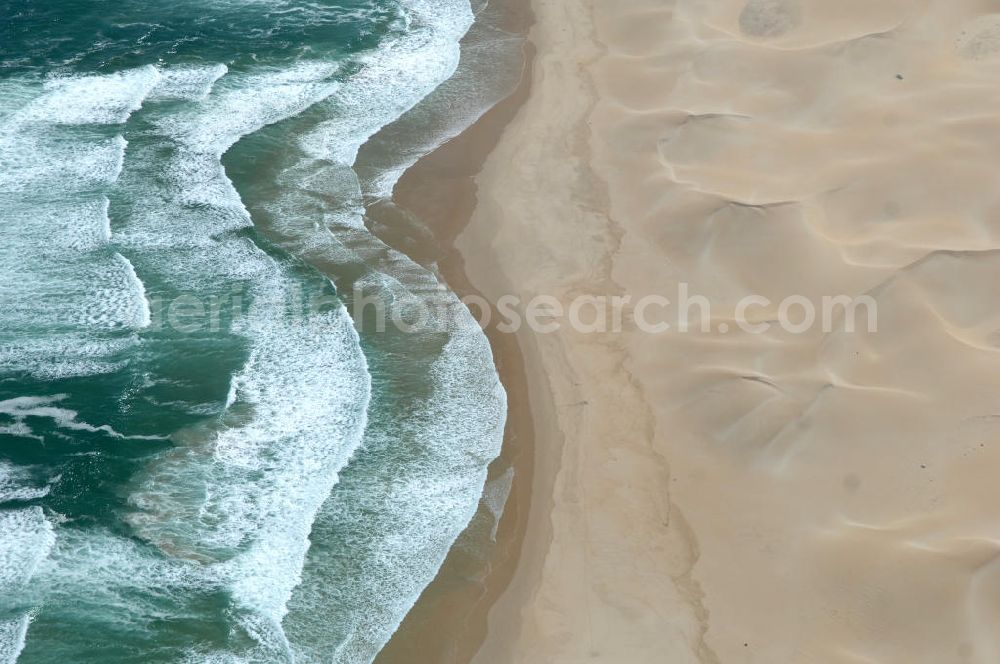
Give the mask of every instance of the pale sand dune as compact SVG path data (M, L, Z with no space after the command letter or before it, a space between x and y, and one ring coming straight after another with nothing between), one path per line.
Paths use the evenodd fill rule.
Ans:
M712 299L715 322L731 321L739 298L870 294L879 303L878 331L745 334L522 334L537 425L538 470L521 570L491 615L491 634L477 662L616 662L1000 663L1000 273L1000 3L954 0L621 0L614 2L536 0L538 53L531 96L479 177L480 206L460 243L473 281L487 295L553 293L567 301L580 293L674 294L680 280Z

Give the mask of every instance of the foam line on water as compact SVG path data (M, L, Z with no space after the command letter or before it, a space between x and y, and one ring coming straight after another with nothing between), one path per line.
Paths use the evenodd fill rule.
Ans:
M151 317L139 272L155 268L165 281L208 293L225 279L248 281L254 310L236 331L250 343L251 357L239 375L225 422L206 448L178 445L178 453L149 469L150 482L134 493L146 516L174 500L168 523L137 519L137 531L161 547L162 556L108 533L67 531L31 592L57 611L70 611L79 597L113 615L133 588L161 598L171 584L185 591L224 588L233 596L243 629L280 648L280 622L288 596L298 581L313 518L362 436L370 381L357 335L344 309L315 314L305 321L286 319L273 301L297 280L249 240L226 234L252 224L218 159L240 136L304 110L336 89L336 64L311 61L283 71L226 76L222 65L184 72L146 68L106 76L64 77L41 84L24 82L24 109L6 112L1 137L2 184L14 203L28 202L10 253L35 257L26 264L3 260L31 279L33 289L17 298L18 324L35 325L47 334L0 349L0 362L8 367L44 367L46 371L94 371L103 358L134 343L135 337L109 341L89 330L146 327ZM122 184L127 144L122 136L110 138L99 127L124 124L147 100L176 102L168 113L149 112L152 124L169 137L176 156L156 177ZM32 435L28 418L49 418L58 428L127 438L107 425L91 425L60 404L65 395L21 397L0 402L0 409L22 433ZM114 184L138 201L111 249L106 190ZM157 479L182 468L182 480L201 484L204 500L193 502L170 486L159 496ZM76 234L61 200L73 200L72 214L87 219L87 232ZM60 295L52 312L31 306L45 293ZM46 229L42 218L30 218L46 200L56 224ZM67 363L53 357L72 345L84 350ZM155 608L154 604L136 607L136 626ZM54 254L64 266L56 272L45 270ZM180 516L189 508L195 516L186 524ZM64 244L53 244L53 227L60 236Z
M4 598L4 602L10 602L14 595L14 591L28 582L35 572L40 563L47 555L55 540L53 529L39 506L0 512L0 531L6 535L0 539L0 597Z
M46 93L38 101L27 108L23 119L27 121L60 125L119 124L126 122L130 115L141 108L143 100L155 87L161 76L159 70L151 64L140 68L112 74L89 76L58 77L45 82L44 87Z
M264 614L279 624L292 588L297 585L313 517L337 480L337 475L361 441L370 389L367 368L349 317L343 309L291 325L275 322L276 312L266 305L250 315L246 334L257 342L249 361L237 377L235 403L249 410L243 421L229 423L202 443L173 450L151 468L132 500L141 510L131 520L144 537L166 549L202 559L219 561L233 584L234 597L240 605ZM192 503L186 499L196 484L205 499Z
M148 96L151 101L175 100L201 101L207 98L216 82L228 72L228 67L223 64L201 66L184 66L164 68L160 70L161 76Z
M15 664L25 644L27 632L31 619L30 614L26 613L18 617L6 619L0 619L0 664Z
M26 607L19 607L16 602L31 579L42 561L49 553L55 541L55 536L52 526L45 517L41 508L33 507L18 510L0 511L0 567L0 609L4 617L0 622L0 662L15 662L24 645L31 614Z
M42 81L23 77L2 82L11 102L0 101L6 122L0 128L0 199L7 223L0 225L0 290L6 306L5 325L12 337L0 347L0 369L28 372L40 378L106 373L121 366L115 356L137 339L102 337L103 332L146 326L150 317L142 283L132 265L120 253L106 251L111 239L108 190L121 176L128 144L122 135L108 136L94 127L121 125L140 107L162 77L156 68L149 66L113 74L89 76L64 76Z
M115 259L121 266L131 287L131 297L129 301L128 308L132 309L132 317L131 326L136 329L147 328L151 323L151 310L146 294L145 286L136 273L134 266L127 258L116 252L114 255Z
M306 157L300 164L286 170L277 177L284 190L280 199L269 204L278 226L289 235L297 235L294 248L305 257L331 251L333 245L325 230L303 225L298 209L308 204L313 193L333 198L339 203L324 214L326 226L364 229L363 185L352 168L361 146L380 130L399 118L435 90L455 73L461 57L460 40L473 24L474 16L468 0L449 0L438 2L423 0L403 0L400 4L407 28L384 41L378 48L359 57L360 70L346 79L341 87L322 103L328 117L298 139L299 148Z
M174 154L158 176L167 184L163 192L145 192L143 182L127 175L123 185L140 193L140 205L115 238L136 264L156 270L162 280L209 294L218 282L246 281L251 312L231 330L247 340L251 356L231 382L224 419L206 432L178 432L176 447L151 464L137 480L131 499L137 510L129 519L138 534L174 558L201 561L230 589L239 623L269 652L281 652L286 646L280 625L287 600L299 580L313 518L337 480L337 474L361 441L371 383L357 335L343 307L301 318L290 317L280 303L297 281L278 263L246 238L231 237L227 232L252 226L251 219L219 162L221 155L243 135L302 111L335 91L337 64L305 62L281 72L228 74L218 80L203 101L149 119ZM202 661L228 654L206 652L199 655ZM142 195L153 196L153 205L141 204Z
M359 482L344 494L338 487L318 518L324 532L351 533L347 551L335 551L331 560L314 560L313 573L295 593L286 626L300 661L370 662L389 639L421 593L437 573L452 543L473 517L482 492L488 464L500 451L507 401L492 362L492 354L478 326L467 311L454 319L445 347L431 367L427 379L434 391L411 410L390 419L383 417L369 425L361 455L370 454L387 465L399 440L407 440L408 458L378 469L380 482ZM325 577L323 569L346 569L336 558L344 555L359 556L358 569L343 576ZM332 632L320 608L337 606L338 632ZM437 291L440 301L458 305L456 296L445 291Z
M126 435L118 432L108 425L94 425L78 420L79 414L75 411L54 405L68 398L64 393L50 396L34 397L23 396L0 401L0 413L11 417L16 425L28 434L32 433L25 421L27 417L46 418L52 420L57 426L63 429L96 433L101 432L114 438L134 440L163 440L164 436Z
M502 475L487 483L483 493L483 500L493 517L493 524L491 530L491 540L495 542L500 524L513 484L515 472L512 467L507 469Z
M62 527L48 556L41 561L31 582L22 595L47 622L45 635L41 633L35 638L44 639L34 652L41 652L52 658L61 657L74 662L79 653L98 648L116 648L113 643L94 643L88 632L52 630L53 624L87 625L94 634L112 634L141 643L147 648L152 644L151 623L169 624L190 621L197 611L198 597L224 592L223 584L214 571L192 561L165 557L151 547L136 540L95 525L86 527ZM33 645L29 632L28 647Z
M301 574L313 519L337 482L337 475L360 445L371 383L356 334L343 309L315 315L305 322L287 320L272 299L296 281L250 241L226 233L251 226L249 217L218 159L241 136L305 110L339 91L334 63L302 63L283 72L225 74L217 68L202 78L181 84L182 75L147 68L110 76L48 82L2 138L16 138L39 158L14 165L14 184L35 193L60 180L64 191L78 194L116 184L137 200L128 222L115 229L116 248L127 254L131 272L108 250L100 261L76 274L87 279L104 269L116 292L141 293L133 278L152 269L168 284L183 284L208 293L220 280L247 280L256 311L235 331L247 340L251 353L227 400L227 415L213 435L192 438L150 467L134 498L141 511L135 523L139 533L160 546L162 557L111 534L65 532L57 543L56 555L42 566L40 592L56 604L67 604L84 589L110 607L122 605L119 588L229 588L244 630L259 637L268 653L288 652L280 624ZM406 2L411 32L369 57L332 106L348 123L326 127L328 153L350 162L365 139L411 106L455 69L458 41L472 19L464 3ZM448 515L419 541L433 553L416 562L412 578L392 576L379 582L378 639L392 630L430 577L475 505L485 463L477 458L474 469L453 482L424 487L438 497L416 507ZM87 126L124 123L147 99L178 102L169 114L146 109L149 124L168 137L175 155L152 180L167 186L142 191L151 180L122 182L125 139L92 138ZM76 413L59 407L56 401L2 403L22 425L26 416L50 417L59 427L121 435L109 428L80 422ZM498 399L487 366L467 363L471 355L452 344L448 359L486 377L486 404ZM453 436L442 440L457 455L451 461L468 461L470 444ZM394 561L403 543L398 532L385 532L385 549ZM73 132L73 149L45 141L54 130ZM464 429L476 442L470 447L492 452L493 437ZM461 381L441 394L460 398L470 383ZM453 416L444 402L431 414L443 423ZM434 448L433 434L450 430L431 427L424 444ZM74 338L67 335L50 344L49 353ZM373 106L364 101L389 97L390 104ZM190 487L201 488L203 499L192 501ZM107 350L88 340L99 360ZM117 318L97 316L95 325ZM69 164L61 173L50 164Z
M42 200L60 200L52 195L58 193L67 198L73 193L98 189L113 184L118 178L122 170L127 143L123 137L97 138L85 141L78 140L68 145L55 134L46 136L43 129L32 133L0 135L0 148L4 149L0 157L0 184L5 194L39 195Z
M474 8L476 20L462 41L460 61L456 72L398 121L388 125L363 147L364 157L357 166L365 196L384 199L389 198L395 185L403 173L421 158L461 133L517 87L523 73L523 36L509 33L497 26L503 20L497 11L484 2Z
M347 578L325 579L321 570L342 567L337 561L313 559L309 579L295 591L286 625L299 661L367 662L373 659L438 570L448 549L475 512L485 480L487 464L500 452L506 399L494 368L489 344L467 310L448 328L449 340L427 379L434 395L417 410L386 422L373 422L366 433L364 451L389 455L395 441L406 440L421 456L383 471L392 480L385 484L368 484L345 499L339 486L319 517L331 531L355 533L349 555L363 556L362 571ZM367 278L394 307L402 308L427 298L440 298L455 306L458 298L442 288L435 276L380 243L365 232L358 176L350 170L360 146L380 129L414 106L454 72L459 60L459 40L473 20L467 1L443 3L406 2L411 31L365 57L360 70L322 104L330 117L300 139L304 162L278 176L283 192L266 206L294 250L312 260L369 264L382 271ZM328 211L324 220L334 233L301 222L311 193L324 194L336 182L338 206ZM323 607L338 607L336 636L324 622Z
M93 376L111 373L123 367L125 361L114 359L134 344L135 339L96 340L85 334L66 333L47 336L39 339L22 339L0 346L0 370L7 372L23 372L39 380L55 380L83 376Z
M89 252L108 245L111 240L110 201L106 195L101 195L94 199L89 200L85 197L80 201L57 206L32 206L35 221L40 231L48 235L50 246L63 247L77 253ZM17 215L17 228L11 228L11 233L24 240L29 233L28 228L33 225L32 220L24 220L22 215ZM0 237L7 235L0 230ZM12 242L17 238L11 238Z
M32 482L27 468L16 466L8 462L0 460L0 504L13 501L27 501L45 497L50 491L50 485L40 486ZM12 432L7 432L0 428L0 433L7 433L11 435L24 435L18 433L15 427L9 427L16 430Z
M285 70L263 74L233 74L221 78L202 104L161 119L158 124L164 134L175 137L192 152L219 157L240 138L263 127L299 113L333 93L340 84L332 78L340 68L337 63L302 61Z
M404 0L401 5L411 29L360 58L362 68L329 100L336 116L300 138L299 144L305 153L317 159L327 159L346 165L353 164L360 146L381 128L406 112L454 73L460 58L460 40L472 25L474 16L467 0L448 0L433 2L426 0Z

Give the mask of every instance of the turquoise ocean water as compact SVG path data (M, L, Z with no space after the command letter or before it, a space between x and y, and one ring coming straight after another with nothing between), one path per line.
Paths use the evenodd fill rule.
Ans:
M373 659L436 572L449 548L476 511L489 463L499 452L506 403L484 335L429 265L419 265L372 235L365 205L387 197L400 173L427 149L476 115L467 88L441 86L460 67L460 42L481 9L463 0L6 0L0 3L0 662L367 662ZM403 320L430 301L432 323L413 331L353 323L360 291ZM424 135L400 142L406 126L368 140L409 112ZM452 115L412 107L435 97ZM364 144L371 157L363 168L356 156Z

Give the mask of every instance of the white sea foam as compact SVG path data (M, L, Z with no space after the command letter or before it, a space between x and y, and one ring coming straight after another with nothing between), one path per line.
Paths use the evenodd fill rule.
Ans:
M180 432L177 446L152 463L138 481L131 499L138 509L130 519L137 533L174 558L202 561L231 592L240 624L270 653L287 649L280 625L288 598L298 582L314 515L337 481L337 475L361 440L370 386L365 362L354 327L343 308L302 320L290 318L280 305L283 293L297 282L285 269L246 238L232 237L228 232L252 226L249 215L219 162L223 153L243 135L302 111L335 91L336 64L303 63L283 72L224 75L203 101L152 118L175 154L161 172L166 189L147 193L142 182L127 180L122 185L141 193L133 215L115 238L139 264L156 270L161 279L194 292L212 292L219 282L248 281L249 314L233 330L249 342L250 359L232 381L223 423L208 432ZM198 662L224 657L222 653L200 653ZM142 193L150 197L150 205L143 204Z
M23 194L48 203L17 210L21 200L11 199L0 265L13 270L2 281L12 329L43 329L47 334L36 339L26 334L0 348L0 367L50 376L99 371L106 357L133 340L87 338L86 329L146 328L151 318L144 287L131 260L105 246L111 240L107 197L95 192L119 181L127 145L122 137L107 138L86 130L86 126L122 124L148 98L196 103L161 125L181 149L165 174L173 183L164 207L161 192L147 191L160 214L138 215L122 239L148 264L160 270L156 254L165 248L195 248L182 254L178 282L196 288L226 275L253 281L254 313L238 331L252 344L252 357L239 376L233 405L250 410L249 418L220 431L212 453L186 467L204 480L206 502L191 506L203 519L177 524L180 512L169 515L172 524L190 527L188 555L239 543L213 566L211 583L176 549L160 561L109 534L70 537L44 571L38 592L63 607L85 588L87 597L106 596L106 608L125 605L120 589L135 586L147 594L161 592L170 582L189 587L229 586L249 631L256 621L280 637L280 619L305 554L312 519L362 435L369 378L353 327L343 310L316 316L303 327L274 311L271 295L293 281L275 262L246 239L221 239L226 231L250 226L249 218L218 159L242 135L299 112L335 89L334 64L306 63L285 71L239 76L216 87L225 67L160 72L150 67L114 75L54 79L39 87L26 81L22 108L6 112L0 136L0 184L6 194ZM32 436L31 419L46 418L62 429L127 438L107 425L91 425L60 404L65 395L0 400L8 432ZM0 566L10 570L32 551L30 514L41 516L41 510L0 515ZM26 615L0 624L0 653L20 651L27 623ZM8 499L41 498L41 490L2 484ZM165 546L153 523L139 530ZM136 496L155 502L156 481ZM56 357L76 345L82 352ZM186 234L196 239L177 243Z
M7 372L24 372L40 380L54 380L76 376L86 376L106 374L117 370L124 366L124 361L115 358L135 343L135 339L96 340L85 334L61 333L34 339L20 338L15 341L7 342L0 346L0 370Z
M180 435L178 446L150 467L133 497L140 510L134 521L138 533L160 546L163 556L109 533L66 531L39 571L41 593L55 604L70 606L83 588L86 601L140 622L156 605L133 606L134 595L163 597L174 591L226 586L235 600L238 623L262 642L262 655L201 652L191 661L279 661L292 655L280 625L300 578L314 518L336 483L338 474L360 443L371 386L357 337L343 309L302 321L289 321L272 303L295 279L248 240L228 233L251 225L249 217L218 159L241 136L327 100L336 119L321 126L302 146L320 159L351 163L366 138L412 106L455 70L459 39L472 19L466 2L406 2L410 33L368 55L359 73L340 86L333 63L303 63L284 72L225 74L217 67L186 72L146 68L108 77L50 81L20 115L0 140L21 140L20 146L37 147L36 156L13 168L10 183L24 191L40 191L46 183L62 182L71 193L116 184L136 200L129 219L114 235L116 253L101 246L105 231L81 234L67 243L68 251L95 254L93 263L74 275L94 280L108 310L89 321L98 327L121 321L138 328L148 321L148 305L136 272L154 271L163 282L209 293L221 280L247 280L255 310L235 331L247 339L251 357L233 382L224 419L210 435ZM438 567L450 544L474 511L489 459L497 452L504 401L487 346L474 322L462 321L429 377L435 386L435 400L413 420L381 434L425 447L435 462L427 468L399 469L394 485L371 488L389 529L379 532L372 578L344 580L377 606L347 627L358 635L344 652L345 661L360 661L390 635ZM122 138L101 153L98 140L82 137L62 153L44 141L49 128L122 123L148 99L177 102L169 114L149 114L176 154L158 173L165 189L119 176L126 147ZM64 362L65 370L96 371L112 362L104 340L63 333L32 346L29 340L13 350L0 348L0 366L14 366L78 341L92 346ZM47 417L61 428L122 436L108 426L81 422L76 412L58 407L58 397L0 401L0 411L24 428L28 417ZM367 525L359 521L348 525L364 534ZM94 289L82 289L86 302ZM442 476L442 468L461 469Z
M23 423L19 423L0 425L0 435L3 435L15 437L28 438L40 441L45 439L41 436L35 435L30 428L30 427Z
M147 440L160 440L163 436L153 436L125 435L118 432L108 425L93 425L79 420L77 412L69 409L61 408L55 405L69 397L64 393L50 396L30 397L19 397L0 401L0 414L6 415L13 419L16 425L21 425L28 434L32 433L31 429L27 427L25 420L29 417L50 419L59 427L67 430L82 431L94 433L100 432L118 439Z
M523 52L524 36L507 33L499 26L503 14L484 0L479 0L474 8L476 21L463 40L460 62L454 74L426 97L400 120L386 127L365 146L367 150L359 174L366 197L388 198L401 175L422 157L461 133L515 89L523 73Z
M399 441L407 441L408 458L379 469L380 481L361 484L361 492L340 496L336 491L318 518L325 532L351 532L349 551L337 551L333 560L317 561L314 570L342 567L336 556L362 555L361 573L332 578L319 572L306 580L293 597L285 624L299 661L370 662L389 639L428 583L434 578L451 545L474 514L482 492L488 464L500 451L507 401L493 365L490 347L467 311L452 322L447 344L428 372L427 382L434 387L432 394L411 409L390 420L383 412L366 432L364 449L389 459ZM329 626L321 607L337 606L340 642L332 645ZM409 282L411 291L428 293L434 276L427 274L423 290ZM437 289L440 299L456 304L455 295Z
M30 614L25 613L16 618L0 619L0 664L15 664L24 647L28 628L30 624Z
M155 122L159 131L170 140L174 155L163 166L165 190L144 193L150 198L148 206L140 201L128 225L115 237L119 244L139 250L190 248L200 250L177 259L191 263L172 266L174 274L211 282L213 276L241 276L233 273L247 266L260 274L269 270L257 260L227 260L223 257L234 250L246 255L246 246L233 243L220 244L213 239L229 232L253 226L249 216L220 162L221 156L244 135L298 113L330 95L339 85L332 77L339 68L335 63L302 62L285 71L226 75L216 82L210 94L202 101L156 117ZM128 182L127 187L140 189L145 183ZM223 252L213 258L202 252Z
M380 130L411 109L454 73L460 60L460 40L472 24L475 17L467 0L436 2L425 0L404 0L401 5L407 29L383 41L377 49L359 57L360 70L351 76L322 104L329 118L301 136L298 141L300 149L309 158L280 174L278 180L284 190L281 197L268 205L278 227L287 235L296 236L293 249L305 257L329 259L350 254L337 239L330 237L325 227L308 227L299 211L310 204L312 194L336 199L337 204L324 212L324 226L363 231L365 227L363 195L369 183L362 184L352 167L361 146ZM404 168L399 165L394 171L381 173L383 195L387 195Z
M361 58L361 67L330 100L335 116L302 137L299 142L303 151L310 156L348 165L353 164L360 146L377 131L406 112L455 72L460 58L459 41L472 24L474 18L468 0L404 0L402 6L411 29L404 34L389 40Z
M144 285L137 275L131 262L119 253L115 253L114 258L124 272L129 285L127 291L128 295L125 306L126 313L122 318L127 321L131 318L129 325L136 329L148 327L151 323L151 312Z
M11 292L10 305L5 317L10 329L40 330L49 323L51 332L59 330L72 334L94 333L107 330L132 329L137 330L150 325L150 313L143 286L130 263L118 254L113 253L98 260L65 256L60 271L39 274L33 271L29 261L28 268L11 270L7 276L24 275L24 285L18 289L16 281L0 291ZM32 347L31 339L20 339L17 343Z
M33 225L39 234L45 233L50 247L62 247L77 252L87 252L109 245L111 234L109 211L111 201L103 195L94 199L68 203L56 206L32 206L32 219L23 219L25 215L17 214L5 230L0 230L0 236L9 242L15 242L18 238L25 239Z
M62 194L57 200L77 192L105 187L115 182L121 173L127 142L120 136L79 141L67 145L55 137L26 133L13 135L0 136L0 186L5 194L39 194L43 200L53 200L53 194Z
M280 624L288 599L299 581L313 517L336 482L336 475L360 441L368 381L353 329L342 310L337 321L312 320L307 327L287 327L275 312L264 309L239 331L255 342L249 363L234 380L227 406L252 406L247 423L224 428L212 443L210 461L189 448L160 463L133 498L147 511L134 521L147 538L193 555L221 557L237 604L254 612L242 620L245 629L260 636L273 649L282 650ZM197 131L174 124L163 128L174 130L193 156L210 155L213 159L191 159L195 168L170 169L183 185L185 203L213 204L235 226L242 207L214 160L234 139L228 131L249 131L265 124L251 115L232 129L220 121L232 119L232 105L246 106L244 93L228 94L222 85L207 99L208 121L200 116ZM171 490L190 495L190 486L178 482L179 477L203 482L205 498L187 518L183 498L170 497ZM241 276L265 277L260 262L245 250L238 260L223 261L229 270L239 265ZM264 90L264 96L278 92L297 107L303 97L302 85L290 85L287 79ZM257 286L254 295L264 302L274 299L276 287ZM351 333L350 343L334 342L330 335L336 329ZM338 370L328 363L349 361L353 352L356 367ZM331 84L318 93L326 96L337 88ZM264 628L253 615L270 620ZM241 553L229 559L226 553L239 549ZM204 652L193 658L208 662Z
M29 581L41 561L48 553L55 539L51 525L46 519L41 508L33 507L15 510L0 511L0 533L4 533L4 537L0 539L0 597L10 598L15 590Z
M7 82L15 88L9 93L23 101L19 106L9 107L0 131L0 186L5 192L30 191L36 187L52 187L56 192L67 192L113 183L121 172L126 143L123 137L106 138L98 136L78 135L69 140L59 132L75 127L122 124L137 110L160 78L159 70L150 66L115 74L54 78L40 85L36 81ZM52 198L53 189L46 189L43 193Z
M95 625L110 625L126 634L142 635L150 629L150 623L190 619L192 608L183 601L188 596L223 591L223 586L211 570L190 560L166 557L147 545L95 526L86 528L61 528L49 555L39 564L27 594L30 600L44 610L57 611L60 618L72 622L89 622Z
M41 508L33 507L17 510L0 511L0 608L6 616L0 622L0 662L15 662L24 645L30 617L27 607L20 607L15 603L22 589L28 584L42 560L49 554L55 540L53 528L44 515ZM6 617L12 613L15 617Z
M143 100L153 90L160 78L160 73L152 64L144 67L114 74L55 78L45 83L45 94L34 104L25 109L25 119L46 124L75 125L98 124L120 124L125 122L132 113L141 108Z
M5 461L0 461L0 505L12 501L26 501L44 497L50 492L50 485L39 486L30 479L29 469L17 466ZM0 428L1 433L4 428Z
M201 101L207 98L216 82L227 73L228 69L223 63L214 65L164 68L160 70L161 76L148 96L150 101L175 100Z
M475 512L485 479L487 465L500 450L506 400L493 366L489 344L470 315L452 321L447 344L427 377L433 393L416 411L401 414L397 420L373 422L366 433L365 450L375 449L386 455L401 439L420 456L384 469L385 481L365 485L363 495L355 494L344 500L336 490L319 518L334 532L352 532L352 548L336 555L362 556L363 571L348 578L327 578L317 571L294 592L285 626L295 648L297 661L369 662L381 648L437 571L451 544ZM284 193L268 207L284 234L296 238L290 245L301 254L315 260L349 261L353 252L357 261L377 266L384 274L368 276L393 307L405 308L408 301L436 296L456 305L455 295L443 290L436 277L366 234L358 178L350 170L360 146L385 125L399 117L455 71L459 56L458 41L472 22L471 10L464 0L445 3L406 2L410 32L365 57L360 72L350 77L323 105L330 117L300 139L301 150L316 162L305 162L279 176ZM329 196L331 183L336 183L339 206L326 213L334 234L300 221L311 192ZM332 644L328 617L321 608L336 606L340 641ZM314 570L341 567L335 560L316 560Z
M362 439L369 388L367 371L351 321L343 309L300 323L286 324L270 306L251 312L242 332L256 343L250 359L235 381L235 403L249 411L244 422L231 422L205 442L175 449L153 466L132 499L143 511L132 520L143 536L169 550L220 561L219 573L229 578L236 603L279 624L292 588L297 585L314 515L334 485L339 472ZM188 497L193 494L204 496L193 504Z
M6 80L4 85L18 103L3 107L6 121L0 129L0 204L4 209L0 233L0 294L5 304L4 325L13 337L0 346L0 369L29 372L40 378L106 372L120 366L113 356L135 340L100 338L101 331L144 327L150 316L139 276L124 257L106 249L111 240L108 197L104 193L120 178L128 142L120 135L109 137L87 127L122 124L137 110L161 77L154 67L145 67L111 75L58 77L42 83L29 79Z
M491 530L491 540L496 541L500 521L502 517L511 491L515 473L513 468L508 468L502 475L486 483L483 494L483 500L493 517L493 524Z
M241 137L263 127L301 112L334 92L339 84L332 78L339 68L336 63L314 62L299 62L286 70L257 74L233 74L223 77L202 104L163 118L157 123L164 133L177 139L191 152L218 157ZM217 161L212 168L219 168Z

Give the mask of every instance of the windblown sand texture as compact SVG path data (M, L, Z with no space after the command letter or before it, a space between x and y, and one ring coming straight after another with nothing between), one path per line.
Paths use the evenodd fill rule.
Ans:
M1000 661L1000 142L1000 3L962 0L617 0L537 0L533 92L479 176L479 206L461 242L473 283L487 295L552 293L566 302L581 293L674 296L680 281L712 300L714 323L731 322L736 301L752 293L778 301L787 296L870 295L878 302L878 332L743 333L644 334L521 333L535 421L537 454L532 510L519 571L491 614L490 634L477 663L683 662L988 664ZM763 321L776 312L756 309Z

